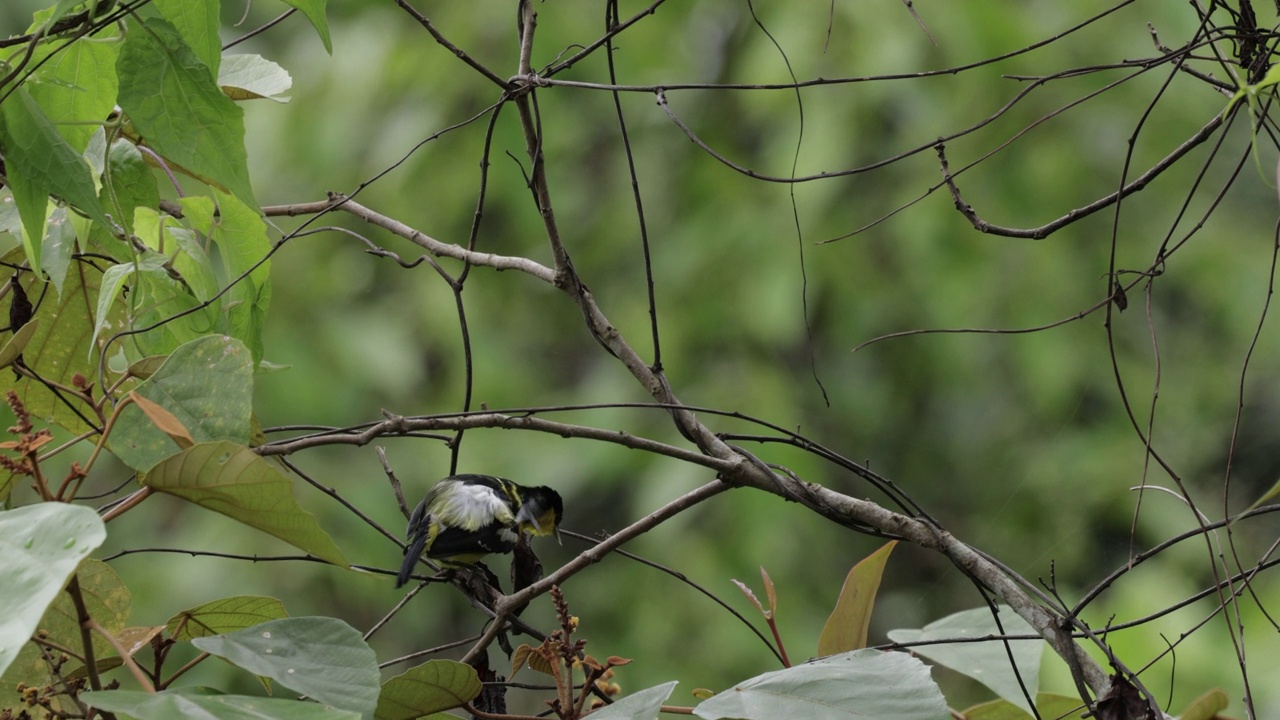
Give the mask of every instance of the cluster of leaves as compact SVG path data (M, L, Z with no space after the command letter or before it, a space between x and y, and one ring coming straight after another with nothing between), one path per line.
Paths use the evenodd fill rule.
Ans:
M108 524L157 492L177 496L291 543L318 559L344 567L348 564L330 537L293 499L292 482L279 465L254 454L253 374L264 369L262 331L270 301L269 266L272 245L249 183L240 100L274 96L288 88L288 74L260 56L221 54L218 2L157 1L60 3L38 13L25 34L0 46L0 150L3 154L3 191L0 195L0 262L14 271L2 291L10 297L11 336L0 356L13 375L1 383L19 420L3 464L11 475L1 488L5 552L0 651L6 717L84 717L91 707L143 717L184 717L182 708L210 707L226 718L265 701L202 691L162 691L202 658L217 655L319 700L324 706L279 700L281 717L355 716L372 711L377 699L377 666L358 632L336 619L286 619L278 600L237 597L214 601L151 627L127 627L131 593L107 564L86 557L104 541ZM137 474L140 487L97 511L74 503L89 472L104 449ZM58 484L45 475L46 461L85 442L93 451ZM106 690L101 674L125 665L149 697ZM328 47L323 1L290 2L308 15ZM34 430L32 416L72 434L76 440L50 451L50 430ZM171 650L184 644L202 653L170 674L164 669ZM25 482L39 502L16 507ZM154 663L145 671L134 656L148 647ZM357 665L363 695L347 686Z

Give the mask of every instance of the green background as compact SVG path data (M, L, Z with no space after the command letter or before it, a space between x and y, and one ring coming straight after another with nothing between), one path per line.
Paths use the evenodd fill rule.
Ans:
M1107 209L1040 241L975 233L943 190L862 234L832 242L940 184L934 139L986 119L1031 84L1020 77L1156 55L1148 22L1167 46L1184 44L1197 24L1190 6L1139 2L1038 51L959 74L805 88L799 175L863 166L923 145L925 150L872 172L788 186L744 177L697 150L646 93L623 94L652 248L664 367L684 403L744 413L794 430L894 480L951 531L1031 578L1052 582L1069 603L1138 550L1196 526L1183 502L1164 492L1145 492L1135 524L1145 449L1124 411L1100 312L1040 333L931 335L890 340L852 353L854 346L886 333L923 328L1028 328L1069 319L1106 297L1113 225L1117 268L1148 269L1167 233L1179 240L1202 215L1249 147L1248 126L1238 121L1175 230L1179 211L1209 158L1205 145L1115 211ZM1250 161L1202 230L1168 259L1147 300L1141 284L1111 319L1115 356L1134 413L1145 427L1158 377L1153 443L1210 518L1243 509L1276 481L1279 337L1264 325L1242 384L1241 369L1267 298L1275 225L1274 152ZM453 295L426 264L405 271L339 232L300 236L275 255L266 359L292 367L255 378L255 408L263 425L352 425L381 417L460 410L464 372ZM261 205L323 200L325 191L349 192L403 158L418 142L497 101L496 88L448 53L392 3L331 3L333 53L330 57L301 14L230 51L263 53L294 75L290 103L243 102L252 185ZM1142 121L1129 176L1142 172L1224 108L1228 97L1164 65L1045 122L956 180L980 216L1000 225L1036 227L1116 189L1134 128ZM678 571L752 617L732 578L756 586L763 565L779 587L779 624L793 660L810 656L848 568L880 545L762 493L739 489L675 518L626 548ZM911 73L972 63L1051 37L1110 6L1100 2L914 3L938 45L932 45L900 2L833 4L753 3L800 79ZM719 688L775 667L766 648L719 607L669 576L614 556L564 586L591 653L636 658L617 677L626 692L678 678L677 704L695 687ZM609 94L553 87L538 91L552 199L575 266L617 328L651 360L644 267L627 169ZM645 391L592 340L566 296L520 273L474 269L465 292L475 363L475 404L495 408L645 401ZM556 487L566 498L565 528L588 534L613 531L713 477L707 470L609 445L516 431L468 431L460 468ZM175 612L227 594L280 596L293 615L330 614L367 629L401 598L388 577L314 566L145 553L113 562L134 593L134 624L158 624ZM744 3L668 3L616 41L620 83L788 83L787 66ZM445 242L464 242L474 215L484 121L432 140L359 194L360 202ZM667 91L671 108L718 152L765 175L790 175L801 127L794 90ZM514 107L505 109L495 134L479 249L551 263L544 233L517 161L528 165ZM982 603L973 586L940 556L901 545L890 560L871 638ZM156 498L111 531L105 549L165 547L270 555L290 550L172 498ZM1113 586L1085 615L1094 628L1155 613L1213 582L1205 541L1186 542ZM1220 617L1178 646L1175 674L1167 657L1142 677L1173 712L1215 684L1239 697L1239 671ZM301 452L293 461L395 533L404 525L374 450L337 446ZM417 3L443 33L505 78L517 70L514 3ZM457 594L432 586L371 640L381 660L480 632L482 620ZM946 144L955 171L1056 110L1132 71L1114 70L1046 83L981 130ZM600 3L540 2L535 68L598 37L604 22ZM300 485L299 495L356 564L398 566L399 549L329 499ZM411 502L448 471L448 450L432 439L381 439ZM1111 638L1118 656L1139 668L1213 609L1208 600ZM794 449L750 445L762 458L856 497L884 500L853 476ZM550 416L684 444L662 411L622 408ZM1261 672L1280 647L1251 599L1244 618L1259 710L1280 705ZM279 2L224 5L225 41L284 11ZM1275 521L1263 516L1231 533L1245 564L1274 541ZM321 220L362 234L410 259L416 247L336 213ZM981 690L938 671L953 708L988 698ZM38 2L0 6L0 33L20 32ZM607 82L602 52L559 78ZM562 548L539 540L542 562L554 569L582 547L569 539ZM1223 485L1235 411L1245 404L1227 494ZM1045 686L1070 693L1066 669L1048 660ZM751 424L702 416L715 431L753 432ZM118 467L89 481L103 491L127 477ZM1264 574L1253 589L1264 602L1276 597L1276 582ZM526 617L549 628L550 603L541 600ZM190 679L226 684L208 662ZM1174 485L1152 464L1147 482ZM645 6L622 2L624 19Z

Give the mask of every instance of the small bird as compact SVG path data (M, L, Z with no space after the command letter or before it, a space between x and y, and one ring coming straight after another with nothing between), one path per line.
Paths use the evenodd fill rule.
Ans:
M559 540L559 525L563 512L562 499L556 491L546 486L526 487L501 477L473 474L447 476L435 484L411 514L406 536L410 541L397 577L397 588L403 586L411 576L420 557L424 555L447 567L458 567L474 564L490 553L509 553L514 549L522 533L541 536L554 534Z

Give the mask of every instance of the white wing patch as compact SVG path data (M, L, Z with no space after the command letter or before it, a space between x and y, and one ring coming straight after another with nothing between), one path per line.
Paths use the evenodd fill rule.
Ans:
M495 520L507 525L513 521L513 513L504 501L493 489L480 485L468 485L459 483L452 491L445 493L431 508L431 513L443 517L450 518L450 525L468 531L475 531Z

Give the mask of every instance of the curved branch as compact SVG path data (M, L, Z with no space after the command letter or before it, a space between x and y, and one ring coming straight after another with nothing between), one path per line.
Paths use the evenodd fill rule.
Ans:
M1114 204L1118 201L1145 188L1148 184L1193 149L1207 140L1224 122L1222 115L1218 114L1194 134L1144 173L1120 189L1083 206L1077 208L1050 222L1036 228L1014 228L995 225L979 217L970 204L964 201L949 169L942 143L936 146L944 181L950 191L957 210L980 232L1008 237L1038 240L1045 238L1057 230Z

